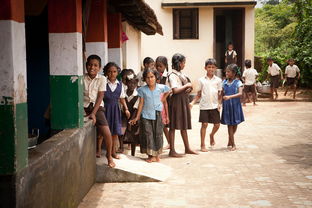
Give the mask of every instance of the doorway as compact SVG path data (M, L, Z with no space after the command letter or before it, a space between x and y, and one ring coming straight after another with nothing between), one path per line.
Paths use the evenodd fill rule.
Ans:
M239 67L243 67L244 55L244 41L245 19L245 8L215 8L214 11L214 56L216 59L219 68L224 69L225 67L225 53L227 49L227 44L231 42L234 46L234 49L237 53L237 64Z

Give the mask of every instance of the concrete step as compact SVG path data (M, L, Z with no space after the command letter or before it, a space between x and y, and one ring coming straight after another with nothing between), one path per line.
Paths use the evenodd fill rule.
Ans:
M114 159L116 166L115 168L109 168L107 165L107 160L105 156L100 157L102 158L97 158L96 165L97 163L97 168L96 183L103 183L126 182L161 182L166 180L170 176L172 171L170 167L163 164L154 162L155 163L148 163L142 159L137 157L129 156L131 155L120 154L120 160Z

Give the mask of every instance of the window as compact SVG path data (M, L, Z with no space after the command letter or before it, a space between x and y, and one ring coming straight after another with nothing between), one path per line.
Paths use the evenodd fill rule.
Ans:
M198 31L198 8L193 8L191 9L173 9L173 39L197 39L199 38Z

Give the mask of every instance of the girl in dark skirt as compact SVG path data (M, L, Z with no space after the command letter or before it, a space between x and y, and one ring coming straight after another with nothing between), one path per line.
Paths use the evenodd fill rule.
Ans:
M228 148L232 151L236 150L236 147L234 139L235 134L237 129L237 125L244 121L244 117L240 99L242 95L243 87L242 81L235 79L238 68L236 64L230 64L226 69L226 78L223 82L223 97L222 110L221 123L227 125L228 129L229 139L228 144Z
M136 118L131 120L129 124L134 125L140 118L140 145L141 153L147 154L148 156L147 162L156 162L160 161L159 156L162 152L163 144L163 126L162 122L161 113L163 106L163 102L167 97L169 93L170 89L168 86L156 83L157 78L158 74L156 70L152 69L146 69L143 73L143 78L148 85L143 86L138 89L138 95L140 99L138 110ZM164 93L162 100L160 98L160 94Z
M119 157L116 153L117 144L118 140L118 135L122 135L122 131L121 126L122 123L121 118L121 113L119 105L119 100L122 105L125 113L128 119L130 117L130 113L127 107L125 100L125 93L123 88L122 83L117 80L118 72L118 65L110 61L104 68L104 70L107 74L107 78L108 77L106 90L104 98L105 116L106 116L108 123L112 136L113 141L112 150L112 157L119 159Z
M187 130L191 128L191 116L189 104L189 99L188 95L192 90L192 85L188 77L187 77L180 71L184 70L186 58L181 54L175 54L172 58L172 72L169 76L169 83L173 93L170 98L169 105L169 121L170 119L169 127L170 149L169 156L174 157L181 157L181 155L176 153L174 145L175 135L175 129L180 130L182 138L184 143L185 149L185 154L198 154L190 149L188 138Z

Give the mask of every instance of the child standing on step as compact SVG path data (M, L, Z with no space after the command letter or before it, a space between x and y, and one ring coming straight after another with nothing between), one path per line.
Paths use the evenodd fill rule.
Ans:
M208 58L205 63L206 76L199 78L199 90L196 96L190 105L193 106L200 98L199 108L200 106L200 111L199 122L202 123L200 132L201 136L201 148L200 148L202 152L207 152L205 141L206 131L209 123L213 124L213 128L210 134L210 143L211 149L215 145L214 136L218 130L220 126L220 110L221 102L222 80L218 77L214 75L217 68L216 64L216 60L212 58Z
M223 97L222 110L221 123L228 126L228 131L229 137L228 144L228 148L232 151L236 150L236 145L234 140L234 136L237 130L237 125L244 121L244 117L241 103L239 98L242 96L243 86L242 82L236 78L236 73L237 75L238 68L236 64L230 64L226 69L226 78L223 82L223 93L222 91Z
M179 157L183 156L177 153L176 154L174 142L175 138L175 129L180 130L181 135L184 143L185 149L185 154L198 154L191 149L189 144L187 130L192 128L191 125L191 114L189 104L189 94L192 90L192 85L188 77L181 72L185 68L186 57L178 53L173 55L172 60L172 72L169 76L169 83L172 90L172 96L170 97L169 108L169 117L170 121L169 125L170 149L169 156L174 157Z
M147 85L143 86L138 89L138 93L140 100L138 110L137 117L129 122L133 125L139 120L141 115L140 126L140 145L141 153L146 153L148 156L147 162L159 162L160 160L159 156L162 152L163 144L163 125L161 116L161 112L163 107L163 102L167 97L169 93L170 89L168 86L156 83L157 77L158 72L153 69L146 69L143 73L143 78ZM160 94L164 93L162 100L160 98Z
M117 80L118 72L118 65L113 62L108 62L104 68L104 71L107 71L107 75L108 79L104 98L105 108L105 113L111 133L113 141L112 150L112 157L118 159L120 158L116 153L117 144L118 140L118 135L122 135L121 122L121 113L119 105L119 100L122 105L125 113L128 119L130 117L130 113L127 107L125 100L125 93L121 82Z
M293 64L296 62L292 58L288 60L288 65L285 70L286 85L286 89L284 95L285 97L287 93L289 88L290 87L294 89L293 98L294 100L296 97L296 92L298 79L300 78L300 70L297 65Z
M159 73L160 74L159 81L160 84L168 85L168 61L166 57L164 56L160 56L156 58L156 69ZM169 126L168 107L168 100L167 98L164 102L164 104L162 112L162 119L164 126L163 131L165 135L166 139L168 143L168 146L163 149L169 149L169 132L168 128Z
M101 67L101 58L96 55L90 55L87 59L86 68L88 73L84 75L84 109L86 114L89 118L93 120L93 122L97 127L98 132L97 143L96 158L101 156L103 137L105 142L107 150L106 157L107 155L108 165L110 167L116 167L111 154L112 148L112 139L110 130L104 112L104 105L103 101L104 93L106 90L106 78L98 73Z

